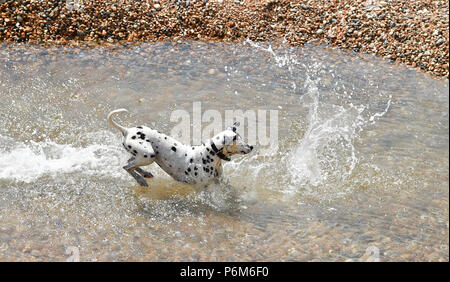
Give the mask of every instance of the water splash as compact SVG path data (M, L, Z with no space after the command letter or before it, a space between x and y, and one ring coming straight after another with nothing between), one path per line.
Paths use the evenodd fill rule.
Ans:
M33 141L13 143L11 139L0 135L1 146L0 155L0 180L21 181L27 183L32 182L43 176L48 176L56 178L69 173L76 173L86 175L106 175L120 178L123 174L117 170L118 166L123 163L126 158L125 154L120 149L120 147L112 145L96 144L92 144L82 147L78 147L71 144L58 144L52 141L35 142ZM6 147L4 140L14 146Z
M307 119L308 125L303 137L299 140L299 144L294 149L291 155L285 159L289 165L289 172L292 177L292 181L291 188L297 189L307 184L315 186L322 185L331 178L338 179L340 183L351 174L354 168L359 161L356 155L356 150L353 144L354 139L358 137L357 133L361 123L357 122L364 108L355 106L348 108L339 105L325 104L320 102L317 87L315 87L311 80L308 95L302 97L304 101L311 100L308 104L309 112Z
M324 78L328 75L336 79L334 68L329 66L314 56L308 56L309 63L300 63L306 58L300 58L287 48L281 48L275 52L271 45L264 47L247 39L244 43L260 51L270 54L279 68L287 69L291 77L292 88L294 93L298 86L295 81L297 73L302 69L305 77L301 87L305 89L305 93L299 97L299 104L306 108L308 113L304 120L305 128L293 128L293 132L301 131L304 135L295 137L297 143L290 146L287 152L280 155L282 166L286 171L283 181L284 185L280 190L284 193L298 193L302 191L311 194L318 194L321 199L328 198L330 194L345 194L351 190L349 181L356 166L364 161L355 147L355 143L364 129L369 125L375 124L376 120L387 114L391 107L392 99L391 94L387 99L382 92L377 93L381 101L374 106L358 98L365 89L348 88L345 84L336 84L332 90L332 95L328 95L329 89L323 88ZM258 173L262 171L267 174L267 167L263 164L254 164L253 169ZM279 169L280 165L279 161L270 165ZM335 193L329 193L331 189Z

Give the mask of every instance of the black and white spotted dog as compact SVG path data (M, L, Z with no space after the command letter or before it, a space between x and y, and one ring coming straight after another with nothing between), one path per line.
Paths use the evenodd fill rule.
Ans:
M230 156L236 154L246 154L252 151L253 147L245 143L236 131L239 124L238 122L224 131L216 135L201 146L193 146L182 144L171 137L161 133L156 130L143 126L139 126L130 128L126 128L116 123L112 118L115 114L128 111L125 109L118 109L109 113L107 118L111 125L122 131L123 137L122 146L133 155L128 161L127 165L123 167L142 186L149 187L144 177L149 178L153 177L152 173L144 170L139 167L149 165L155 162L167 173L176 180L182 182L192 184L208 184L220 177L222 173L221 160L230 161Z

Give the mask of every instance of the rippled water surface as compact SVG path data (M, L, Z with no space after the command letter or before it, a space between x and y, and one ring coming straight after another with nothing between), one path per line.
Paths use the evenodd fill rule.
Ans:
M397 261L448 260L449 232L449 114L448 81L436 79L374 58L357 56L315 46L300 48L272 47L267 44L209 44L193 42L173 45L166 43L109 49L58 48L0 45L0 260L64 260L79 256L79 260L196 261L200 260L287 261L295 260L356 261L365 260ZM119 131L109 127L105 118L110 110L121 107L131 110L117 119L126 126L145 124L168 134L176 124L170 121L171 113L178 108L192 112L193 102L202 101L202 110L278 110L278 148L265 155L257 150L248 155L236 157L224 166L224 182L201 190L175 182L154 164L149 168L155 175L148 188L141 187L121 168L129 157L121 146Z

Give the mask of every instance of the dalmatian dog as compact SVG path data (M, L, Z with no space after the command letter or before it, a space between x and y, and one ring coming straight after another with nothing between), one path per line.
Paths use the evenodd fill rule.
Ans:
M114 115L123 112L127 112L127 109L118 109L109 113L107 118L110 124L121 132L123 136L123 140L122 145L132 156L123 168L142 186L148 187L147 181L143 178L153 178L152 173L144 170L140 167L149 165L155 162L167 173L176 180L185 183L207 185L214 181L218 180L222 174L222 161L231 161L230 157L235 154L248 154L253 150L253 146L247 145L236 131L239 125L238 121L232 126L221 132L201 145L197 146L192 146L183 144L171 137L145 126L141 126L126 128L118 124L112 119Z

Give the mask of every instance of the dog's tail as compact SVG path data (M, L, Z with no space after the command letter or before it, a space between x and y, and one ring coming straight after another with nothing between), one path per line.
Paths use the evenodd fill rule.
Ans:
M124 127L118 124L112 119L113 115L123 112L128 112L128 110L121 108L123 109L118 109L110 112L107 117L108 120L111 125L121 131L124 136L127 134L128 130Z

